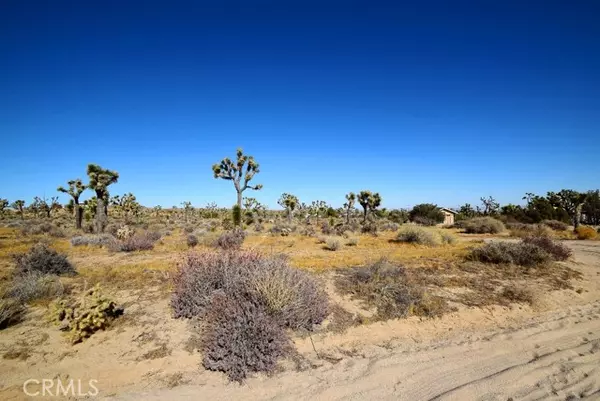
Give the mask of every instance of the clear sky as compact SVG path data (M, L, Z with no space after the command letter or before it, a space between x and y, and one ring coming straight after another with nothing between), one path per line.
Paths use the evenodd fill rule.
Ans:
M262 171L254 180L265 188L248 194L273 207L282 191L293 193L306 202L320 198L340 207L345 193L367 189L380 192L387 208L430 202L452 207L493 194L501 203L520 202L525 192L543 193L564 188L584 190L600 187L600 1L415 1L411 2L245 1L50 1L4 0L0 2L0 196L11 200L56 195L56 187L75 177L85 178L86 163L93 162L121 173L119 183L110 189L113 194L133 192L143 204L167 207L189 200L198 207L212 201L226 207L236 202L232 183L213 179L211 165L241 147L258 159Z

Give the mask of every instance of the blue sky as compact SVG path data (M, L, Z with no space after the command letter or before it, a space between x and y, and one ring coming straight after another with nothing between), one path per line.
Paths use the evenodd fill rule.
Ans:
M133 192L143 204L167 207L189 200L198 207L212 201L228 207L236 201L232 183L212 178L211 165L241 147L258 159L262 171L254 180L264 185L263 191L248 193L274 208L281 192L295 193L303 202L319 199L341 206L345 192L367 189L380 192L387 208L430 202L452 207L493 194L501 203L520 202L525 192L543 193L564 188L586 190L600 187L600 3L591 1L407 2L247 1L243 2L159 1L6 1L0 3L0 197L11 199L56 195L56 187L75 177L85 178L86 163L93 162L118 171L121 177L112 194Z

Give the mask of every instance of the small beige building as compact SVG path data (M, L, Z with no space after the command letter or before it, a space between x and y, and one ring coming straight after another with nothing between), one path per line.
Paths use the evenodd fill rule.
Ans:
M451 209L445 208L441 208L442 213L443 211L444 217L444 222L440 224L446 226L453 225L455 220L455 216L457 212Z

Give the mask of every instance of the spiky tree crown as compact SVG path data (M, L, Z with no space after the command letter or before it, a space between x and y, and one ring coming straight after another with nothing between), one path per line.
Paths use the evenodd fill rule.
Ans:
M68 194L77 202L78 202L80 195L85 191L86 187L83 183L81 179L69 180L68 183L69 189L64 188L66 187L61 186L57 188L57 191Z
M347 201L344 205L345 208L351 208L353 207L356 200L356 195L352 192L351 192L346 195L345 196L345 197Z
M229 158L225 158L219 163L213 165L212 168L214 174L214 178L220 178L233 181L239 191L243 191L246 189L260 190L263 185L250 186L249 183L251 181L255 174L260 172L259 165L256 161L253 156L244 155L242 149L238 148L236 153L237 161L235 162ZM242 183L242 178L244 179L243 184Z
M296 208L299 203L299 199L294 195L286 193L285 193L283 194L282 194L277 203L281 206L286 209L293 210Z
M100 196L104 198L106 195L108 186L118 182L119 174L115 171L105 169L95 164L88 164L87 169L87 174L89 178L89 182L88 187L96 192Z
M363 208L367 208L373 210L380 206L381 202L381 196L377 193L373 193L370 191L362 191L358 194L357 199Z

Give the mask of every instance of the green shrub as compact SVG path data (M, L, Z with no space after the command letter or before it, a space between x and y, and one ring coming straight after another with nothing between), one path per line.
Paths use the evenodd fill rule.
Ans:
M438 206L434 204L420 204L413 207L413 208L409 213L410 220L415 223L429 226L433 226L443 222L445 217L444 214Z
M466 233L485 234L496 234L505 231L505 227L503 223L496 219L489 217L478 217L469 220L464 223L465 231Z
M66 255L57 252L46 245L47 244L38 243L31 248L28 252L20 254L14 256L16 267L15 271L18 275L30 273L35 273L61 275L72 275L76 273L75 269L68 260Z

